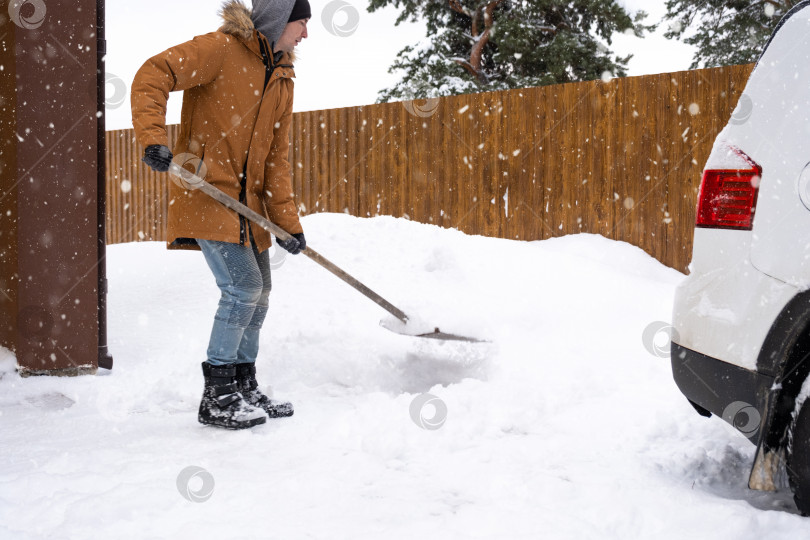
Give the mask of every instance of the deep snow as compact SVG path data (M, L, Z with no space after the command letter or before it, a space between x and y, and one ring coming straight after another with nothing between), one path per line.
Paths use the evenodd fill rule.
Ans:
M676 389L667 359L651 353L641 337L650 323L669 320L674 287L683 276L630 245L591 235L576 235L535 243L478 237L389 217L361 219L339 214L317 214L303 219L309 243L422 323L490 340L489 344L444 343L396 335L378 324L393 317L302 256L285 258L273 275L274 289L258 362L260 382L272 384L276 395L294 401L296 414L241 433L204 427L195 420L203 379L199 371L219 294L199 252L168 252L156 242L113 246L108 249L110 350L115 359L114 371L81 378L18 378L10 353L0 354L0 538L354 538L749 539L797 537L810 533L810 520L799 517L788 493L753 493L745 487L755 447L721 420L700 418ZM446 406L446 421L437 429L421 429L408 413L413 401L427 391L439 400L421 410L427 421ZM205 469L186 484L192 493L211 491L206 502L190 502L178 492L178 477L189 465Z

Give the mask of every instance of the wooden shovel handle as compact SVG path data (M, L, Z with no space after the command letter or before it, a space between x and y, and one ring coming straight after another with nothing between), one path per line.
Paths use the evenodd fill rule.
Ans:
M255 223L275 235L277 239L288 241L293 236L258 213L229 196L200 177L172 162L169 173L179 178L187 185L187 189L197 189L207 194L225 206ZM408 320L407 315L368 287L317 252L308 245L301 253L338 277L401 321L406 324Z

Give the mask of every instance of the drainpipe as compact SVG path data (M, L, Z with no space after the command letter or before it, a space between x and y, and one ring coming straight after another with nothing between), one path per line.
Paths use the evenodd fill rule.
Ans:
M98 96L97 109L101 114L97 116L98 120L97 129L97 153L98 235L98 337L98 367L111 370L113 366L113 357L108 353L107 338L107 290L106 267L106 124L105 116L106 88L106 73L105 62L106 50L105 27L105 0L97 0L97 19L96 23L97 43L97 80Z

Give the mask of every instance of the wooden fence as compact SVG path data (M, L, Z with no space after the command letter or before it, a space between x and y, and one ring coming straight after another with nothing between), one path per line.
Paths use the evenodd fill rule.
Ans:
M346 212L358 216L391 215L458 229L466 233L531 241L586 231L637 245L668 266L685 271L690 258L696 198L702 170L714 140L728 120L753 66L748 65L720 68L449 97L432 100L296 113L293 118L291 158L294 188L303 214L318 212ZM140 163L141 152L131 130L108 132L108 241L112 243L165 239L166 209L165 174L160 179Z

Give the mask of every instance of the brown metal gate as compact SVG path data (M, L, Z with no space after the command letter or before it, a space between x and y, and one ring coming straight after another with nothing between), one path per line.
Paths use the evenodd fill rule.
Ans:
M15 351L21 374L75 374L96 372L100 360L110 366L99 311L104 295L103 242L103 186L99 189L99 134L103 127L96 112L103 103L103 87L97 83L104 77L98 68L99 54L103 54L103 36L98 33L99 19L103 21L103 1L77 0L63 4L33 0L3 2L2 11L9 14L1 28L2 100L0 123L2 134L2 168L0 175L0 252L3 261L0 270L0 344Z

